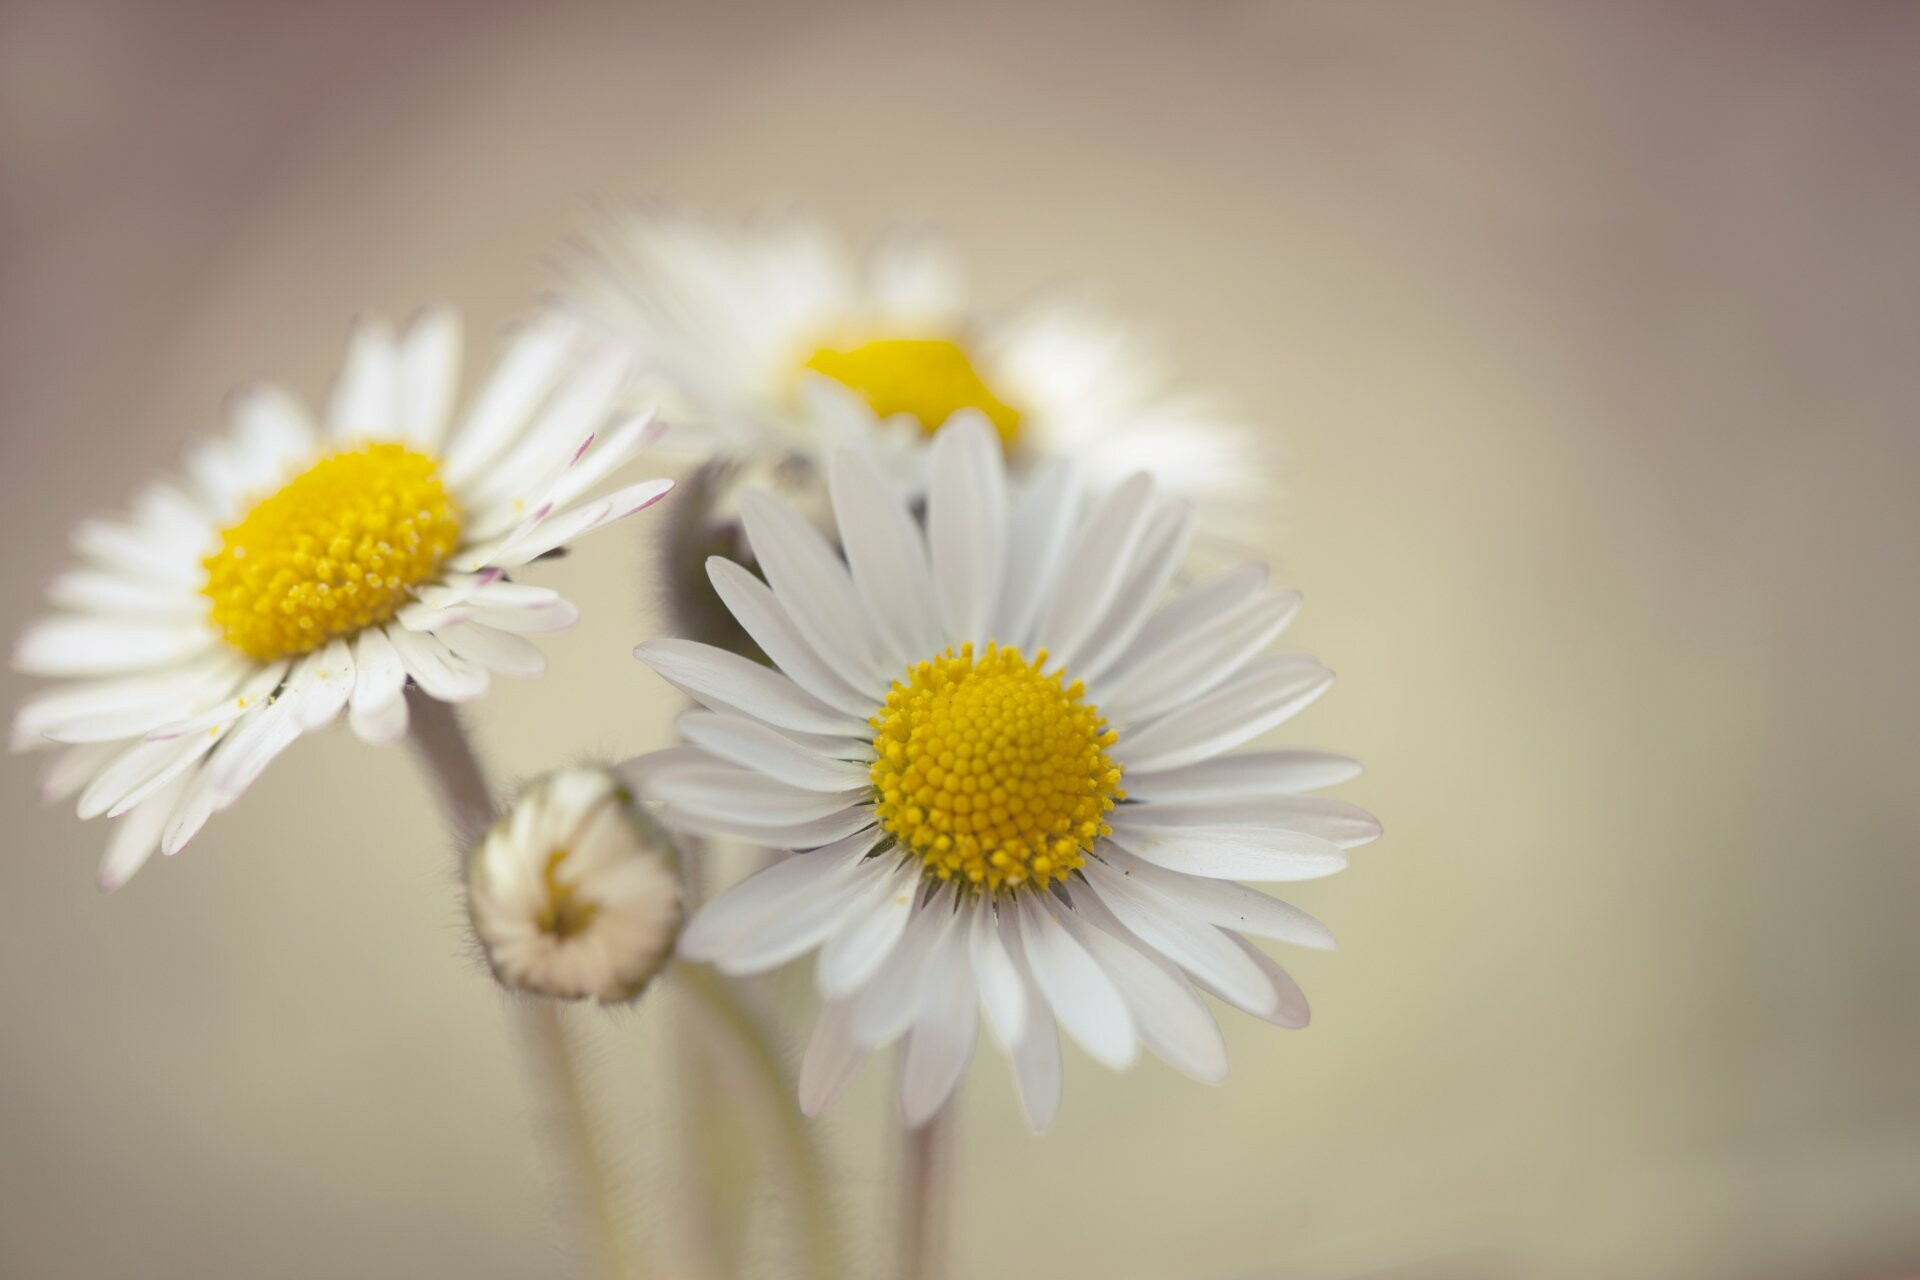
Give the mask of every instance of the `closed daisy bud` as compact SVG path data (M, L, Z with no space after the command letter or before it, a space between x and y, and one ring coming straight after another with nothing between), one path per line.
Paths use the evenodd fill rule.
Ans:
M475 932L497 979L509 988L560 998L623 1002L637 997L669 956L682 919L681 887L670 842L637 808L631 792L615 775L599 767L568 767L533 782L473 848L466 865L469 910Z

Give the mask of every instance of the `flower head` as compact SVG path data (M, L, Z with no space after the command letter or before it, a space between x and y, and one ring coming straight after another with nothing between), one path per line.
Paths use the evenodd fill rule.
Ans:
M931 439L955 414L971 410L990 422L1017 470L1054 455L1076 458L1097 486L1145 468L1178 493L1245 498L1258 469L1248 436L1190 393L1175 390L1146 345L1087 305L1061 302L1032 306L1005 318L987 315L970 301L962 274L944 245L929 236L894 236L862 257L818 224L796 218L735 227L661 209L627 215L597 228L576 270L571 302L612 336L629 344L675 412L676 432L717 453L824 468L834 450L848 446L866 452L897 482L922 488Z
M378 317L359 324L319 426L288 392L260 386L233 399L228 432L191 452L183 481L157 480L139 494L128 517L84 520L73 538L83 565L56 577L48 595L60 612L31 624L15 646L15 667L63 683L26 701L12 722L14 747L62 746L42 782L49 799L79 791L79 814L118 818L99 876L103 889L123 884L157 848L173 854L295 740L345 714L363 740L389 742L407 730L406 684L448 702L478 698L495 674L539 675L544 658L528 636L569 627L576 607L549 589L510 580L510 574L586 533L652 504L672 486L662 479L596 492L651 436L648 416L612 421L630 365L619 352L591 351L574 322L550 316L524 329L455 425L462 328L453 312L434 308L399 333Z
M910 1124L937 1112L972 1054L977 1006L1010 1058L1028 1119L1039 1129L1054 1117L1061 1079L1056 1023L1098 1062L1124 1069L1144 1046L1203 1081L1225 1078L1225 1046L1200 990L1281 1026L1304 1026L1308 1008L1297 986L1249 936L1325 948L1332 938L1314 919L1240 881L1293 881L1331 874L1380 828L1355 806L1305 793L1358 774L1352 761L1308 751L1236 751L1318 698L1333 676L1309 656L1266 652L1297 609L1297 594L1268 589L1264 567L1244 564L1183 587L1167 600L1188 543L1193 512L1140 475L1089 501L1064 464L1010 490L990 423L968 415L938 433L924 523L865 458L846 452L832 460L831 497L844 559L808 521L755 492L742 498L743 521L765 581L723 558L708 562L715 589L775 669L688 640L643 643L637 656L704 706L679 721L686 744L641 760L636 774L671 826L791 851L793 855L718 897L689 923L680 950L734 974L766 970L813 951L824 1008L802 1069L802 1106L817 1112L848 1082L867 1052L906 1036L901 1105Z
M497 978L509 988L560 998L622 1002L636 997L666 961L682 918L681 891L669 841L636 808L627 786L606 769L577 767L558 770L534 782L473 848L466 866L469 911L476 935Z

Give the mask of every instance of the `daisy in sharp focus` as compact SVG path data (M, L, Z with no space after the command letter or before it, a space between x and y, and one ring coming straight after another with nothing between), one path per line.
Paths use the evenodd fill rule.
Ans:
M715 453L824 469L835 449L854 447L874 457L887 474L914 488L924 485L928 445L956 412L975 410L992 424L1017 471L1048 457L1076 457L1096 487L1144 470L1178 494L1241 501L1258 492L1262 466L1248 433L1200 398L1172 386L1154 351L1093 308L1065 302L1034 306L1003 318L985 314L969 299L964 280L945 245L930 236L894 236L862 257L823 227L799 218L729 226L665 209L613 218L592 232L574 268L569 305L632 349L675 414L674 434Z
M609 423L630 366L621 353L589 350L575 322L550 316L525 327L454 426L462 340L456 315L430 308L400 334L378 317L358 324L320 425L288 392L261 386L233 399L228 432L189 453L184 481L158 480L139 493L127 517L84 520L72 540L83 564L55 578L48 596L60 612L29 625L14 649L15 668L64 682L26 701L12 723L14 749L61 744L41 783L47 799L79 793L79 816L117 818L98 876L103 889L119 887L159 848L170 855L185 845L213 813L231 805L286 746L346 713L357 735L371 743L397 740L407 729L406 683L450 703L480 697L494 674L539 675L544 658L527 636L572 626L578 610L552 590L508 580L509 573L591 531L649 506L672 485L652 479L594 496L597 487L646 443L652 429L646 416Z
M964 414L936 437L924 532L905 501L864 457L844 452L831 460L830 493L845 561L807 521L761 493L743 495L742 518L766 581L719 557L708 562L715 589L778 669L687 640L649 641L636 656L704 706L679 721L685 744L636 761L633 774L671 827L794 852L706 905L682 933L681 954L738 974L772 969L813 951L824 1007L801 1069L801 1106L815 1114L850 1080L868 1052L906 1036L901 1106L910 1125L928 1121L955 1087L975 1045L976 1005L1009 1057L1029 1123L1044 1129L1058 1108L1061 1066L1055 1022L1096 1061L1125 1069L1144 1045L1184 1072L1213 1083L1226 1077L1225 1044L1201 991L1281 1026L1304 1026L1308 1007L1296 984L1248 936L1328 948L1332 937L1308 915L1240 882L1302 880L1339 871L1347 848L1376 838L1378 823L1351 804L1303 794L1357 775L1353 762L1311 751L1234 751L1318 698L1333 676L1309 656L1266 652L1298 607L1297 594L1268 589L1264 566L1235 566L1163 600L1190 539L1191 507L1159 496L1145 475L1084 501L1074 468L1058 463L1010 491L991 424Z

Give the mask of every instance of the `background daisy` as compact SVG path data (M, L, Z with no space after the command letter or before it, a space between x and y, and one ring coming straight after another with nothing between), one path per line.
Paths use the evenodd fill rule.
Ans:
M971 408L989 420L1018 468L1050 456L1075 456L1096 484L1115 483L1142 468L1179 493L1240 500L1270 478L1249 434L1200 396L1174 386L1152 347L1089 305L1054 301L998 317L980 309L946 243L929 234L894 234L861 254L817 222L794 216L732 225L658 208L614 216L590 231L572 272L571 305L635 351L697 446L821 468L838 447L861 448L898 480L923 484L928 442L954 413Z
M685 744L638 762L638 775L671 826L795 852L707 905L686 928L681 951L730 973L762 972L814 951L823 1009L802 1069L801 1105L817 1112L849 1081L869 1051L906 1037L900 1105L910 1125L928 1121L954 1088L972 1052L978 1009L1010 1058L1029 1122L1044 1129L1057 1110L1061 1073L1055 1023L1100 1063L1124 1069L1144 1046L1199 1080L1225 1079L1225 1045L1200 991L1282 1026L1305 1025L1308 1006L1296 985L1249 937L1325 948L1333 939L1314 919L1240 882L1308 879L1340 870L1347 848L1376 838L1379 825L1354 806L1304 793L1356 775L1352 762L1311 752L1233 752L1317 699L1333 675L1308 656L1267 652L1298 606L1296 594L1269 590L1261 565L1233 567L1162 600L1187 549L1193 512L1140 475L1089 501L1072 466L1054 465L1017 493L1009 489L990 422L967 412L937 435L924 534L901 497L867 459L848 451L832 459L831 498L846 562L806 520L758 492L742 497L744 523L765 580L720 557L709 562L715 589L778 669L688 640L648 641L637 656L704 706L679 721Z
M511 580L508 574L584 534L649 506L672 486L652 479L595 495L602 481L633 458L652 432L646 414L608 425L629 366L621 353L589 349L574 321L547 316L522 330L456 424L454 411L461 361L461 325L450 309L432 308L399 333L379 316L358 323L320 423L287 391L262 385L234 397L228 431L191 451L182 480L158 480L138 494L128 515L83 520L72 541L82 563L55 578L47 596L58 611L29 625L13 650L16 669L63 683L24 701L12 723L13 748L60 747L41 780L47 799L78 793L79 816L117 818L98 876L104 890L122 885L156 849L175 853L298 738L346 714L361 739L390 743L407 730L406 685L451 703L482 696L495 673L534 677L545 665L530 636L571 626L578 610L553 591Z

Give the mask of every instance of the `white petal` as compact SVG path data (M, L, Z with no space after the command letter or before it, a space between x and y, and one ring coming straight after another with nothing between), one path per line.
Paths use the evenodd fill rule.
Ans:
M1204 800L1130 803L1121 811L1128 825L1134 828L1233 827L1261 831L1297 832L1312 835L1345 849L1365 845L1381 836L1382 826L1370 813L1346 801L1321 796L1245 795Z
M886 964L854 1000L853 1033L858 1043L873 1049L892 1041L907 1029L917 1009L927 963L956 919L952 889L946 889L935 895L932 900L918 906L909 919L905 933Z
M1110 865L1162 894L1177 907L1226 930L1328 951L1335 947L1335 938L1324 925L1300 909L1249 886L1229 880L1190 876L1160 868L1113 848L1103 855Z
M780 604L813 651L850 686L878 701L891 682L891 674L884 677L859 598L847 570L819 532L778 500L751 489L739 498L742 522L756 559Z
M597 436L591 447L566 470L540 500L562 511L597 484L633 458L660 435L660 429L653 411L649 411L624 420Z
M201 564L205 543L161 538L117 520L95 517L80 521L71 537L75 552L102 568L167 583L186 591L197 592L206 572Z
M1018 1044L1027 1022L1026 985L1002 938L1000 918L1005 914L986 908L984 904L973 912L970 941L972 967L979 986L982 1007L996 1040L1009 1051Z
M191 714L209 698L223 696L244 673L247 665L224 654L213 654L199 662L137 675L61 683L29 695L18 707L11 728L11 744L16 751L67 738L74 726L83 726L102 717L122 717L136 713L147 718L150 726ZM86 735L88 741L129 736L125 734Z
M763 826L805 823L835 815L855 806L864 806L870 798L870 786L857 791L823 792L790 786L751 769L716 762L661 771L652 777L648 792L678 812Z
M1066 553L1079 504L1078 471L1062 459L1044 466L1020 493L1013 508L1010 545L1015 553L1008 558L1001 601L996 610L995 632L1004 642L1025 650L1030 648L1031 631Z
M871 730L860 721L828 708L788 677L734 654L697 642L673 639L647 641L635 649L635 656L669 682L713 710L737 711L784 729L848 737L870 736Z
M1079 533L1042 611L1036 639L1052 652L1070 652L1079 646L1111 604L1153 512L1151 480L1144 474L1137 474L1108 494Z
M475 571L489 567L516 568L544 556L577 539L648 508L671 491L675 483L669 479L652 479L631 485L557 515L542 511L502 540L465 550L448 562L454 570Z
M1056 913L1067 909L1049 894L1046 903L1035 902L1033 894L1020 894L1018 919L1024 954L1039 987L1067 1035L1098 1062L1115 1070L1126 1070L1137 1060L1139 1045L1133 1021L1124 1000L1106 972L1060 924Z
M540 504L541 497L564 470L579 459L582 447L605 424L631 365L625 352L609 346L589 355L561 381L549 402L526 424L503 455L469 477L454 479L472 510L480 513L500 504L517 504L529 510Z
M408 713L404 696L405 668L396 649L383 628L374 627L362 631L355 641L356 678L349 706L349 718L354 731L363 741L377 744L397 741L406 731Z
M949 1098L960 1079L971 1056L977 1032L976 994L969 957L969 922L962 920L950 927L928 962L919 1007L914 1017L901 1076L901 1115L908 1128L916 1128L930 1121Z
M126 797L160 775L178 776L174 766L206 750L206 743L197 736L189 740L140 741L125 749L95 775L79 795L76 808L77 815L84 820L100 816L115 808Z
M888 957L900 939L911 916L922 873L921 865L916 859L906 859L860 898L843 923L839 932L822 948L816 970L817 986L824 998L833 999L850 996L864 986Z
M756 814L731 812L724 814L666 805L662 819L671 826L691 834L739 839L764 848L779 849L809 849L860 833L875 821L870 807L863 803L815 819L782 823L764 821Z
M163 854L169 856L177 853L189 843L209 818L213 810L212 771L202 768L189 773L184 790L161 835L160 847Z
M1183 635L1169 635L1160 648L1133 656L1133 665L1100 685L1101 705L1116 723L1146 722L1207 693L1235 675L1279 636L1297 611L1300 598L1296 592L1259 594Z
M1143 625L1152 607L1159 601L1184 557L1192 537L1194 518L1192 507L1183 501L1160 502L1142 537L1140 548L1106 613L1075 651L1060 655L1078 677L1092 683L1098 681Z
M937 433L930 455L931 485L928 501L927 528L934 589L948 641L981 645L988 641L994 606L1000 597L1007 553L1007 501L1004 472L997 435L978 411L963 411Z
M859 692L807 642L773 590L742 566L715 555L706 561L707 573L715 591L729 611L779 669L822 702L857 718L872 714L881 699Z
M1228 936L1260 971L1271 990L1270 1006L1263 1000L1261 1007L1251 1007L1238 1001L1230 994L1218 989L1199 975L1195 975L1196 982L1204 990L1274 1025L1290 1029L1304 1028L1310 1021L1310 1008L1306 997L1298 985L1280 964L1252 943L1235 935Z
M112 675L149 670L185 662L207 651L218 639L203 622L176 623L91 616L54 615L36 620L21 634L12 657L16 669L28 674L44 676L83 676Z
M102 891L110 892L120 887L144 864L158 846L160 834L187 784L187 778L176 779L169 787L117 821L98 871L97 883Z
M1277 997L1262 970L1225 932L1184 912L1165 897L1093 859L1083 866L1086 881L1118 920L1137 937L1238 1006L1253 1011L1271 1010Z
M1232 749L1286 721L1325 692L1333 681L1333 673L1309 658L1277 655L1256 660L1239 676L1205 696L1184 705L1161 718L1124 733L1115 752L1127 769L1164 770L1199 762Z
M923 537L894 490L863 455L843 449L832 457L829 479L836 522L855 585L894 666L902 669L943 649Z
M433 306L416 316L401 338L399 356L399 422L403 438L417 451L436 452L448 425L458 387L463 335L459 315L447 306Z
M122 742L107 742L68 747L55 754L43 769L36 783L37 794L43 802L55 802L69 798L124 748Z
M1177 649L1184 638L1197 634L1257 597L1269 579L1267 565L1252 561L1227 568L1179 594L1152 615L1112 667L1116 679L1155 654Z
M301 735L294 701L283 697L249 715L213 755L209 768L213 809L218 812L230 807L263 772L271 762Z
M679 953L693 960L712 960L732 943L754 932L761 924L785 911L791 895L807 893L812 885L849 883L879 835L872 831L831 846L790 857L732 887L701 908L683 930L679 940Z
M1003 916L1002 939L1021 974L1025 990L1026 1024L1010 1054L1017 1094L1030 1128L1037 1134L1047 1130L1057 1115L1062 1091L1062 1062L1057 1028L1025 959L1012 913Z
M435 630L434 634L457 655L489 670L526 678L537 677L545 671L545 658L537 647L520 636L472 622L466 622Z
M798 1085L799 1104L804 1115L820 1115L857 1075L868 1054L852 1037L851 1001L833 1001L823 1007L814 1028L803 1058Z
M310 732L330 724L346 706L354 684L355 671L351 648L346 640L337 637L325 647L308 655L290 676L283 696L293 700L296 726L300 732Z
M736 715L702 711L685 712L676 723L682 737L723 760L760 772L787 785L817 791L844 791L870 784L868 767L849 760L829 757L797 742L760 721Z
M579 331L575 322L550 313L524 329L513 340L446 450L442 472L457 487L498 455L515 436L554 385Z
M1203 1083L1223 1084L1228 1074L1227 1048L1213 1015L1175 966L1139 947L1130 934L1115 934L1069 911L1060 917L1072 934L1109 975L1121 993L1144 1042L1168 1064Z
M809 875L790 875L778 898L777 910L756 914L750 927L728 926L727 940L715 947L714 964L721 972L732 975L756 973L780 966L821 945L844 920L855 899L850 887L858 882L859 871L847 872L844 857L828 857L826 869ZM749 884L794 864L792 859L756 876ZM795 855L802 862L822 856L818 853ZM762 889L764 895L775 891Z
M1113 822L1112 842L1143 860L1170 870L1196 876L1264 882L1309 880L1335 874L1347 866L1347 857L1338 845L1311 834L1240 827L1153 827Z
M368 315L356 322L351 333L345 363L328 399L327 420L329 432L337 440L392 439L399 420L398 350L391 324L380 316Z
M182 590L171 584L95 568L65 571L53 580L46 593L49 601L59 607L92 614L103 614L121 618L146 620L195 621L205 616L208 600L201 594Z
M487 670L451 652L442 642L431 635L410 631L398 626L389 626L384 630L407 673L430 697L449 702L470 701L483 695L491 685Z
M1159 771L1128 770L1124 780L1129 797L1146 802L1197 801L1260 795L1292 795L1338 785L1361 775L1361 765L1351 759L1322 752L1298 750L1251 751L1219 757L1191 765Z

